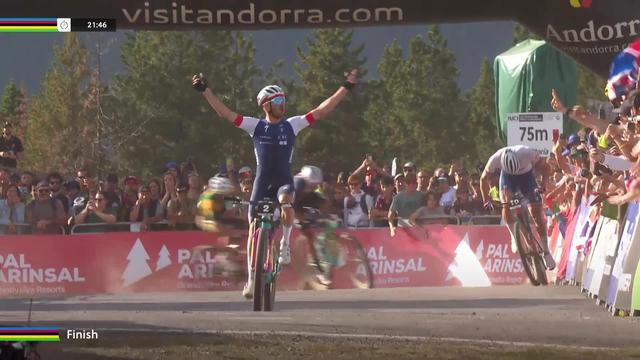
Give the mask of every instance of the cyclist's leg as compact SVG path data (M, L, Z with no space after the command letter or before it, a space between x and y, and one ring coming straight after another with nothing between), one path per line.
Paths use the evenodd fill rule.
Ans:
M515 219L511 216L511 212L509 207L509 203L512 197L515 186L515 177L508 174L501 170L499 181L500 197L502 205L502 218L507 225L511 238L511 249L513 253L517 252L516 239L515 223Z
M289 264L291 260L290 249L290 238L295 215L293 205L295 198L295 192L292 184L285 184L278 189L277 196L282 212L282 222L283 236L280 245L280 255L279 262L282 264Z
M555 269L555 261L551 255L549 250L545 219L543 212L541 196L537 188L534 172L532 171L527 174L527 178L523 182L521 189L524 196L527 197L530 203L530 212L532 215L543 249L545 256L545 261L549 269Z

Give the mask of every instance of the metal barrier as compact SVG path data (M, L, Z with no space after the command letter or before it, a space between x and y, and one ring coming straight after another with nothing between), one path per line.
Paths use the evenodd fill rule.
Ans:
M70 233L73 234L89 234L113 232L140 232L140 222L120 222L114 224L98 223L78 224L72 227ZM165 221L149 224L148 231L200 231L200 230L195 223L177 223L175 227L171 227L169 223ZM234 228L244 229L248 228L248 223L246 220L234 219L225 219L220 221L220 223Z
M466 223L466 224L471 225L501 225L502 219L502 217L498 215L480 215L476 216L471 216L470 218Z
M15 232L9 230L11 225L5 224L0 225L0 234L3 235L41 235L36 233L34 234L33 230L33 226L30 224L21 223L17 224L12 224L15 228ZM59 230L58 234L66 234L64 226L58 226ZM48 234L41 234L46 235Z

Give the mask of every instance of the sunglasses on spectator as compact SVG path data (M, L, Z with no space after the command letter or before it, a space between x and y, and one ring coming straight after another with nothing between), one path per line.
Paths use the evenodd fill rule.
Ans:
M270 101L272 104L277 105L281 105L285 103L285 97L281 96L278 96Z

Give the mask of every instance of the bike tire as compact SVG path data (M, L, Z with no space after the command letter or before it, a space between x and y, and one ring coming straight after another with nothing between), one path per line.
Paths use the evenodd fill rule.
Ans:
M518 253L521 259L524 270L533 286L539 286L540 284L537 277L537 271L535 263L535 257L527 251L529 247L528 244L530 243L527 238L530 234L530 228L525 220L520 215L515 227L516 233L516 242Z
M531 248L531 254L536 273L536 280L539 284L544 286L548 285L548 281L546 271L546 267L544 259L542 255L542 251L541 246L537 238L537 229L535 223L532 223L531 216L528 211L523 215L526 226L527 226L529 239L528 240L529 248Z
M540 284L545 286L548 285L548 280L546 272L546 266L544 260L540 254L536 254L535 257L535 264L537 275L537 279Z
M342 270L356 288L365 289L374 288L374 280L373 275L367 255L357 238L350 234L345 233L335 237L338 244L346 253L346 266L344 266Z
M277 275L279 271L280 266L278 262L279 256L279 246L277 246L276 241L272 241L271 252L271 260L273 271L270 282L265 282L264 289L264 311L273 311L275 303L275 299L277 282Z
M257 238L258 240L256 255L254 284L253 305L253 311L263 311L264 295L264 288L265 278L264 265L265 255L267 248L268 236L268 232L261 228L257 228L258 234Z

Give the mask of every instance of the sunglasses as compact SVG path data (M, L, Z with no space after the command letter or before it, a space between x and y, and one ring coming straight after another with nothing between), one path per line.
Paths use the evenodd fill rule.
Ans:
M285 97L281 96L278 96L270 101L272 104L277 105L281 105L285 103Z

